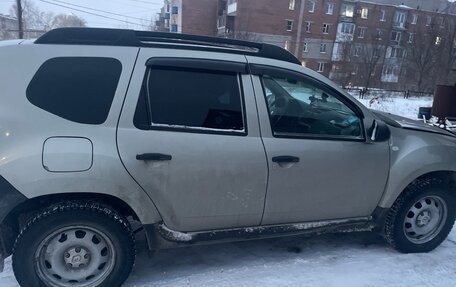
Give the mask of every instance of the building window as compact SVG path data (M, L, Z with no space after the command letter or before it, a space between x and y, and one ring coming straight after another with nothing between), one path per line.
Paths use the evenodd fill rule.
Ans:
M295 0L290 0L289 3L289 10L295 10Z
M318 66L317 72L324 72L325 63L324 62L320 62L319 61Z
M358 74L359 68L359 66L358 65L354 65L353 68L352 75L354 75Z
M172 14L178 14L179 9L178 6L173 6L172 9L171 13L172 11Z
M395 67L391 65L385 65L384 72L385 75L394 75L395 73Z
M408 43L413 43L414 33L409 33Z
M354 5L348 4L342 4L341 13L342 16L348 17L352 18L354 15Z
M311 32L312 22L307 21L306 24L306 32L310 33Z
M367 19L368 17L368 8L362 8L361 11L361 18L363 19Z
M389 40L394 41L395 41L399 42L401 39L401 32L393 31L392 31L391 35L391 39Z
M430 16L426 16L426 26L430 26L432 23L432 17Z
M394 20L395 23L394 24L395 26L404 27L406 16L407 15L403 12L396 12Z
M329 24L324 23L323 26L323 34L329 34Z
M415 25L416 23L417 25L418 15L416 14L412 14L412 19L411 24Z
M308 52L309 51L308 47L308 43L306 42L304 42L304 52Z
M435 40L435 45L438 46L441 44L442 40L443 39L439 36L437 36Z
M384 22L385 20L386 22L386 11L382 9L381 11L380 9L380 18L379 20Z
M346 34L348 34L353 35L354 31L354 26L355 28L354 24L350 23L342 23L341 32L341 33Z
M402 48L392 47L389 54L389 58L402 58L404 53L404 50Z
M379 48L374 48L373 51L373 57L379 57L380 55L380 53Z
M361 53L361 48L360 46L356 46L354 52L354 56L359 57Z
M382 29L377 29L377 39L380 40L381 40L384 34L384 30Z
M308 12L313 13L315 12L315 2L313 1L309 1L309 8Z
M364 38L366 29L366 27L359 27L358 34L358 38Z
M320 53L326 53L327 44L325 43L321 43L320 46Z
M334 3L327 3L326 6L326 14L331 15L333 14L334 7Z
M287 21L286 30L288 31L292 31L293 27L293 20L285 20Z
M438 17L437 19L437 23L442 29L444 26L444 18L442 17Z

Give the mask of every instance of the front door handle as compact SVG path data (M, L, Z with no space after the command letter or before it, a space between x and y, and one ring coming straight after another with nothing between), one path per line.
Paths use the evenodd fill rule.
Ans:
M296 163L300 161L300 158L295 156L277 156L272 158L272 161L278 163Z
M172 159L172 156L170 155L158 153L146 153L142 154L137 154L136 157L137 160L148 161L168 161Z

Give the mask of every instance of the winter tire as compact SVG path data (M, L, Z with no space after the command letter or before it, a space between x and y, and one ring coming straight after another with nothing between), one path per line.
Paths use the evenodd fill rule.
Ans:
M13 254L13 268L16 278L20 285L25 287L46 286L52 286L65 287L69 286L82 287L107 286L120 286L127 278L133 266L135 257L135 243L129 222L125 218L109 207L91 202L67 202L55 205L36 214L22 229L15 243Z
M446 188L437 180L425 180L416 182L407 188L405 192L398 198L392 207L387 217L385 227L385 237L389 244L399 251L405 253L414 253L431 251L443 242L450 232L455 221L456 209L456 193Z

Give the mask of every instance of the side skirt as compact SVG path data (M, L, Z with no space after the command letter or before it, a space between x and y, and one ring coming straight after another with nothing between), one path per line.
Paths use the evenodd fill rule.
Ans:
M301 223L291 224L249 227L229 229L192 232L182 232L171 230L163 223L144 225L146 233L149 250L155 250L175 248L190 246L242 241L252 240L308 234L316 234L363 231L372 231L376 225L371 217L360 217L358 218Z

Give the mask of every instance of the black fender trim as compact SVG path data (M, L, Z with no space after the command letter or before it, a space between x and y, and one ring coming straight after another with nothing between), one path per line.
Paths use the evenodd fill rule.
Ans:
M13 209L17 206L27 200L27 198L8 182L4 177L0 176L0 222L2 222L12 209Z
M10 255L11 245L10 247L8 243L10 238L12 234L9 228L3 224L5 219L12 210L20 204L26 201L28 197L26 197L21 193L13 186L2 176L0 176L0 235L0 271L4 270L3 269L3 262L4 258Z

